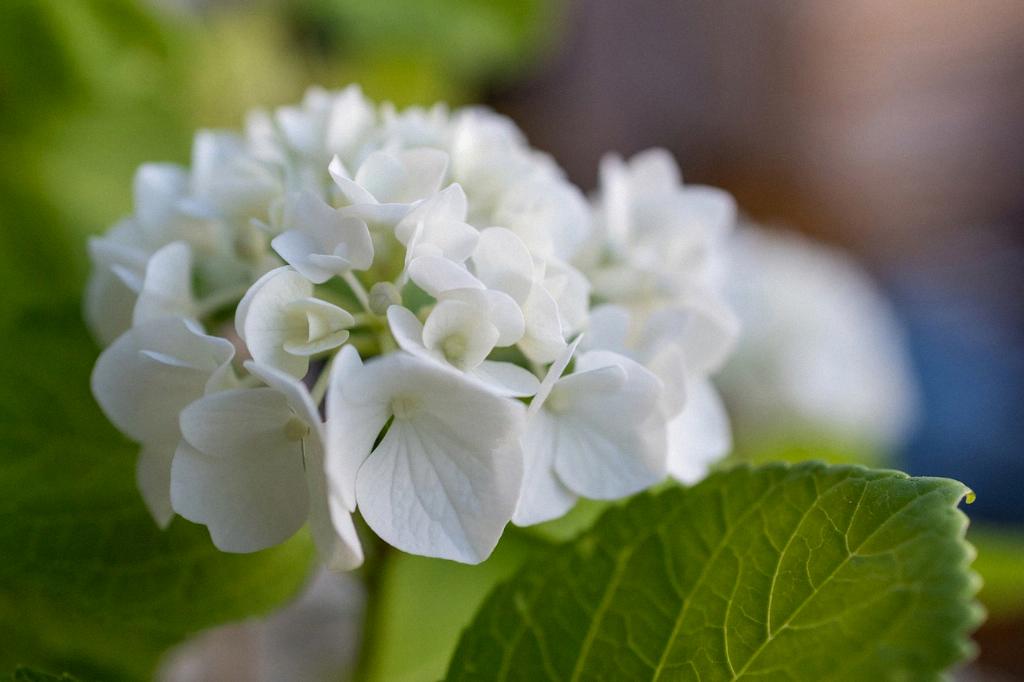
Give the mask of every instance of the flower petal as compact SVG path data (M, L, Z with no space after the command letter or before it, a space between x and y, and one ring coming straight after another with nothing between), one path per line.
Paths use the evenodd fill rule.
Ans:
M300 443L295 440L287 451L263 448L244 457L218 458L205 456L182 441L174 455L171 473L171 499L175 511L186 519L208 526L214 545L226 552L254 552L279 544L295 533L306 521L309 510L309 499Z
M522 429L523 410L518 403L496 396L462 375L408 355L395 353L368 363L352 388L363 392L372 386L385 389L395 417L385 437L358 471L356 500L367 523L386 541L408 552L477 564L489 555L513 513L519 494L522 475L522 458L517 441Z
M168 526L174 514L170 499L171 469L172 461L177 442L157 444L144 444L139 453L136 464L136 482L147 508L158 525L163 529Z
M465 288L484 289L484 285L463 266L440 256L432 256L428 255L415 258L409 265L408 272L410 279L427 293L436 298L446 291Z
M165 317L178 317L189 318L195 314L192 290L192 257L189 245L181 241L170 243L157 251L151 256L146 266L142 289L135 304L133 314L133 324L137 325Z
M356 508L356 478L358 470L370 453L378 436L390 417L389 408L389 396L387 391L362 393L359 387L349 390L349 384L361 374L363 366L356 349L349 344L336 356L331 371L326 399L326 460L325 467L332 494L337 495L345 507L351 511Z
M684 483L691 484L695 483L706 475L711 464L724 458L732 448L731 430L727 412L719 394L708 379L699 379L689 383L689 399L683 411L668 424L668 471L671 476Z
M91 377L92 391L104 412L119 430L140 442L174 442L179 438L178 415L184 407L204 394L208 382L227 366L234 354L234 346L225 339L204 335L192 324L178 318L165 318L130 329L100 354Z
M561 437L555 459L555 472L568 488L583 496L596 499L617 499L639 491L661 480L666 474L666 434L664 418L658 408L661 386L660 381L641 365L623 356L603 351L594 351L581 355L577 362L576 373L560 381L548 402L568 402L568 409L559 415ZM614 390L602 391L599 386L606 383L609 388L616 382L609 371L613 367L626 375L623 384ZM561 388L563 395L555 396Z
M522 491L511 522L519 526L528 526L561 517L572 508L578 497L558 480L554 470L554 459L560 443L559 421L544 410L530 415L521 441L524 459L524 473Z
M257 457L263 451L290 450L296 441L286 438L286 425L294 415L283 393L271 388L258 387L232 389L209 394L192 403L181 412L180 422L182 435L189 445L207 457L218 458L236 458Z
M539 388L539 382L536 376L529 371L510 362L504 362L485 360L469 372L473 377L481 381L498 395L510 397L527 397L536 394Z

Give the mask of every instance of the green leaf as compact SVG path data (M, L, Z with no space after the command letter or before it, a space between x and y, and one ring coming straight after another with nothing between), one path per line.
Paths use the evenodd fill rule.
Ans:
M161 652L190 633L211 625L266 612L294 594L307 577L312 557L310 541L302 535L277 548L252 555L228 555L214 548L205 529L177 518L166 532L158 529L145 510L134 483L135 446L119 435L107 422L91 398L87 382L96 351L80 322L77 305L54 312L27 311L0 329L4 352L0 354L0 557L0 667L9 669L18 663L63 670L87 679L140 679L149 677Z
M448 671L449 680L579 680L624 679L720 680L751 679L821 680L936 679L944 669L973 653L967 635L980 621L980 610L972 600L977 581L967 568L974 552L964 540L966 517L955 508L967 489L953 480L908 477L902 473L808 463L736 469L713 475L696 487L643 495L605 514L588 533L530 564L490 596L463 637Z

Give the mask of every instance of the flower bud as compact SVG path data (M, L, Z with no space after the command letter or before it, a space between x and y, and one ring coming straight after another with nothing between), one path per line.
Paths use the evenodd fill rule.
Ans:
M400 305L402 301L401 294L396 286L390 282L385 281L375 283L371 288L369 292L369 307L373 313L382 316L386 314L388 308L392 305Z

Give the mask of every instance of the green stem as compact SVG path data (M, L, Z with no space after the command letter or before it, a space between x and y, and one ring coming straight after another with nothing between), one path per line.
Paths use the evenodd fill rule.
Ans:
M366 550L366 560L363 566L363 579L365 591L365 602L361 640L354 669L351 679L355 682L363 682L369 679L375 665L375 654L379 641L384 602L381 588L392 548L370 532L361 538Z
M373 314L369 304L368 294L363 286L351 271L346 271L342 277L345 282L350 288L353 294L367 313Z

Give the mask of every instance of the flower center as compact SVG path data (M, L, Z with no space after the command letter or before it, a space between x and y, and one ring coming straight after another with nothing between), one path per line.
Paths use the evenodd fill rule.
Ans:
M446 359L453 364L457 364L465 354L468 345L465 337L461 334L453 334L445 339L442 344L442 351Z
M406 419L411 417L420 405L418 398L411 396L396 396L391 403L391 409L392 413L396 419Z

